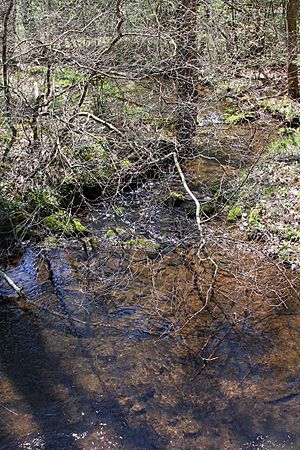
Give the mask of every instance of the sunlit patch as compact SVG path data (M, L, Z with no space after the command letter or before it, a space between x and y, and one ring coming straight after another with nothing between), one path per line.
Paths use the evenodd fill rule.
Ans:
M243 445L240 450L253 450L251 449L260 450L284 450L297 449L294 446L290 436L288 435L287 439L281 442L274 440L268 436L258 435L253 441L243 444Z
M45 438L41 435L40 434L36 436L36 437L29 441L25 441L24 443L20 444L20 449L29 450L37 449L42 450L46 448L46 442Z

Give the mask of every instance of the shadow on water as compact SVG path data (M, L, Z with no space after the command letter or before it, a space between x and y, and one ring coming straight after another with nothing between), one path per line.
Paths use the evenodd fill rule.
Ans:
M195 300L191 276L178 253L136 264L131 261L135 276L126 278L123 266L119 266L117 249L113 246L115 257L105 258L109 242L104 240L106 248L93 253L88 262L76 247L58 248L48 252L48 272L42 276L43 268L35 253L29 249L17 266L8 269L8 274L29 293L35 306L30 313L24 313L15 303L3 302L0 311L0 450L35 449L60 450L108 450L116 448L127 450L199 450L297 449L300 444L300 427L298 423L300 392L299 369L299 308L295 306L284 313L279 310L267 315L266 325L242 315L243 309L253 311L252 301L261 307L261 300L245 294L244 277L238 281L243 285L242 291L224 274L231 257L227 254L223 273L220 260L219 281L216 286L219 296L215 303L210 304L189 335L158 336L169 326L168 317L153 311L153 301L161 295L163 301L158 306L166 307L170 293L175 293L171 300L188 299L190 307ZM224 320L233 312L244 319L234 325L234 319ZM14 294L1 285L0 293L9 298ZM151 291L154 272L158 274L155 280L156 292ZM100 286L104 281L109 283L109 290ZM217 314L218 301L224 314ZM203 358L212 356L212 360L205 364ZM153 328L161 330L155 335L150 334ZM274 273L268 271L267 276L272 280ZM180 307L178 321L184 310ZM221 302L221 292L227 296Z
M1 350L0 358L1 362L1 373L7 380L14 393L20 401L24 402L26 410L25 415L29 414L42 437L42 448L52 450L57 447L57 442L61 443L61 448L78 449L77 445L72 436L72 425L68 418L68 412L55 391L55 386L60 383L70 388L74 383L70 374L66 374L57 358L51 351L45 342L38 322L33 314L23 314L18 320L11 322L12 311L8 309L0 315L1 324L0 328ZM0 444L0 448L7 449L20 448L16 438L10 437ZM2 425L4 436L11 433ZM53 429L56 429L56 445L53 439ZM47 420L44 419L47 410Z
M101 376L101 369L112 360L111 356L103 357L94 353L98 348L90 343L105 337L101 332L97 332L87 323L81 324L73 320L76 310L76 299L79 295L77 291L69 280L70 268L64 260L60 265L56 254L52 255L57 270L56 275L60 274L62 278L56 280L55 294L63 312L70 318L61 322L59 318L47 317L42 313L22 312L15 303L3 302L0 311L0 381L2 394L0 404L0 450L35 449L55 450L60 449L83 449L80 440L96 430L98 445L91 441L86 448L125 448L141 449L166 449L164 440L147 423L137 424L129 424L126 418L127 414L113 390ZM28 286L36 283L36 272L30 282L27 280L28 254L25 253L19 276L30 292L35 292ZM84 386L92 377L97 386L90 390ZM44 289L39 288L39 295L49 296L49 283ZM29 266L34 260L30 251ZM104 421L109 430L102 431ZM14 268L12 272L17 275L18 269ZM5 286L2 292L8 292Z

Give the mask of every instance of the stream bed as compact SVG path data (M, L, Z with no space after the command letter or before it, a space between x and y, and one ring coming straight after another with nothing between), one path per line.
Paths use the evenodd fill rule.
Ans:
M150 199L156 196L159 182L150 181L133 193L124 194L123 201L113 206L97 205L85 214L86 223L98 241L97 248L87 248L86 241L60 238L53 244L26 248L23 255L10 263L5 272L30 296L30 306L27 310L2 281L0 285L0 450L35 449L58 450L128 449L147 450L200 450L300 449L300 307L293 274L266 258L260 250L259 243L245 244L237 234L208 224L210 258L199 254L195 221L180 208L168 208L164 202L154 204ZM211 182L215 181L217 164L212 159L206 166ZM195 165L202 174L203 159Z

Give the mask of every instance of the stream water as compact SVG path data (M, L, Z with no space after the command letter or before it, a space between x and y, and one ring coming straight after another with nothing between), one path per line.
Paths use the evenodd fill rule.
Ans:
M0 450L35 449L59 450L80 449L146 449L171 450L300 449L300 309L290 275L263 256L257 243L250 246L217 226L210 230L214 237L211 251L219 270L213 296L204 310L198 314L209 285L211 270L207 260L202 263L194 246L198 238L194 220L179 208L168 208L164 203L154 204L146 199L157 194L157 182L149 181L139 191L125 194L116 215L116 208L99 205L87 213L86 222L100 242L98 249L84 249L83 242L62 239L54 245L26 249L21 259L11 263L5 272L19 285L23 286L32 303L30 310L24 310L6 285L1 282L0 335ZM206 175L214 182L218 165L210 160ZM135 245L136 235L161 246ZM119 229L117 236L105 237L107 229ZM196 165L203 175L203 161L198 161Z

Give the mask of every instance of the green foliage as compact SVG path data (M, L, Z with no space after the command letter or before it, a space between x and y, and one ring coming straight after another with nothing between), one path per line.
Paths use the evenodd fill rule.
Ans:
M108 81L103 81L103 79L100 83L99 88L100 93L103 98L118 97L121 95L121 92L119 88L114 84Z
M136 119L142 122L151 122L155 120L156 118L152 115L143 107L128 105L127 107L126 105L126 115L130 118Z
M271 98L264 100L260 102L261 107L272 114L278 117L287 122L291 123L295 121L300 121L300 109L299 104L293 101L287 97L283 97L281 98Z
M94 251L99 249L100 245L100 239L98 237L94 236L90 238L91 249Z
M278 228L278 232L286 239L289 241L297 242L300 241L300 230L297 228L291 226L287 226L285 227L280 227Z
M17 196L11 195L6 195L6 198L0 198L0 225L1 233L2 237L7 237L12 233L17 231L17 229L20 230L20 226L28 217L25 207L25 205L21 198Z
M46 68L48 67L44 66L40 65L41 66L34 66L30 68L29 69L29 73L32 75L39 74L44 75L46 74L48 69Z
M257 113L253 111L243 111L237 112L239 111L234 111L232 112L226 112L224 113L225 123L232 125L236 125L254 121L257 117ZM230 111L232 110L228 110L226 111Z
M242 217L242 213L243 211L241 206L237 204L236 204L228 211L227 216L227 221L231 223L235 223Z
M298 153L298 149L300 146L300 132L289 129L284 129L281 136L276 140L275 140L268 146L268 150L277 155L289 153L289 152L294 150L293 149L295 146Z
M55 73L55 79L57 83L64 85L75 84L84 81L84 76L76 69L72 67L63 67L58 69L57 69Z
M42 215L49 215L53 211L57 210L60 204L58 194L55 190L48 187L44 189L37 187L32 191L27 194L26 201L28 205L27 207L30 212L37 211Z
M48 236L43 242L43 245L48 249L53 249L57 248L58 244L58 238L57 240L56 236L50 235L52 236Z
M125 212L125 208L123 207L117 207L115 208L115 212L117 215L121 215Z
M248 224L249 224L251 228L253 228L258 231L263 231L265 228L264 224L262 222L262 217L263 211L258 207L253 207L255 208L251 208L250 212L248 214Z
M264 193L267 196L271 196L277 193L275 192L278 192L278 188L274 186L269 186L265 188Z
M207 187L210 192L214 195L218 194L220 191L220 183L216 182L214 183L210 183Z

